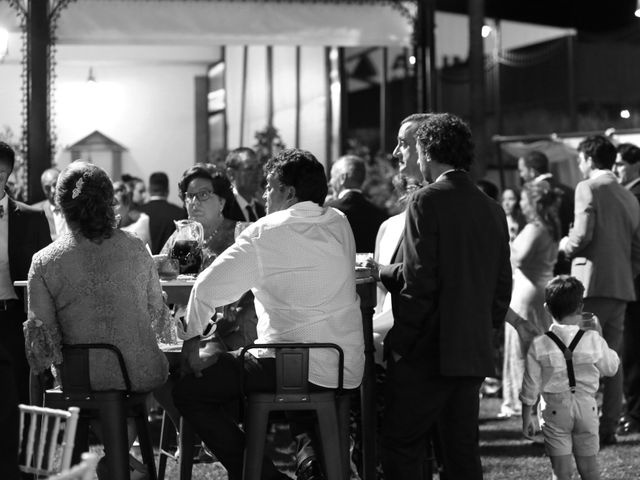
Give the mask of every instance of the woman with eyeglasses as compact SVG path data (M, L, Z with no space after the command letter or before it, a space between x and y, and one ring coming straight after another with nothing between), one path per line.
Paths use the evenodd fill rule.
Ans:
M234 243L234 233L236 221L225 218L222 213L225 204L233 199L233 191L229 180L224 173L212 164L199 163L186 170L178 184L180 197L184 202L188 218L201 224L204 232L201 271L208 267L221 252ZM234 350L251 343L257 338L256 326L257 318L251 292L247 292L239 301L224 307L218 312L210 331L212 335L200 352L204 359L213 353L222 350ZM178 412L171 408L172 402L170 397L159 396L157 391L156 396L176 425L179 418ZM170 255L176 232L165 243L160 253ZM174 306L174 315L178 321L184 313L184 306Z

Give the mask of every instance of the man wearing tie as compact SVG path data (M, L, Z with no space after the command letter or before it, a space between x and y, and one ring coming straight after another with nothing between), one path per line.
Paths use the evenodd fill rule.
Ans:
M15 153L8 144L0 141L0 322L3 326L0 344L7 352L11 359L15 383L20 403L29 403L29 368L26 358L22 323L26 320L23 289L14 290L13 281L27 279L33 254L48 245L51 241L48 223L43 211L14 200L5 191L7 180L14 167Z
M253 222L265 215L264 206L259 202L261 184L263 180L262 166L253 150L246 147L241 147L231 151L226 158L225 162L227 175L232 183L235 201L226 204L223 210L224 217L241 222Z

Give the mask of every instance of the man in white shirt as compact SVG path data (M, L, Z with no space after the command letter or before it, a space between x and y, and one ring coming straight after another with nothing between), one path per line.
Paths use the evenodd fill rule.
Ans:
M265 194L268 215L252 225L198 277L188 304L184 326L178 334L185 340L183 352L193 373L184 377L173 390L176 406L228 471L230 480L242 479L244 439L242 431L224 409L223 404L239 400L241 363L237 352L222 353L203 361L199 356L199 340L216 308L233 302L249 289L253 290L258 318L258 343L281 342L331 342L340 345L345 353L344 386L351 390L361 383L364 366L363 332L355 283L355 242L346 217L336 210L322 206L327 193L327 183L324 168L311 153L296 149L282 151L267 163L267 186ZM331 351L318 350L310 352L309 379L313 388L334 388L337 384L337 356ZM260 355L245 362L245 389L273 389L275 384L275 359ZM298 478L319 478L318 462L313 455L313 443L305 432L299 431L299 449L306 451L299 459ZM264 460L262 479L285 479L269 460Z
M261 186L264 179L262 166L255 152L247 147L241 147L233 150L228 154L225 160L226 172L233 186L234 202L227 202L224 208L223 213L226 218L242 222L253 222L265 215L265 210L258 198L260 194Z

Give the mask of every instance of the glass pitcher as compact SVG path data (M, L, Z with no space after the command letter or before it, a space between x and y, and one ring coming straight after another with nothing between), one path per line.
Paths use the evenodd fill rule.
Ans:
M178 260L180 274L198 274L201 268L203 256L202 251L203 240L204 234L202 224L193 220L186 219L175 221L176 231L171 252L171 257Z

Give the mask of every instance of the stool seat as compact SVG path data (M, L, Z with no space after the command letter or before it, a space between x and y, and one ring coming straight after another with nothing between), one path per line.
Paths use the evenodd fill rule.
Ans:
M350 472L349 467L349 395L343 391L343 351L338 345L329 343L280 343L276 344L254 344L244 348L241 353L242 358L249 349L265 348L274 349L276 353L276 385L275 392L249 392L246 396L245 425L246 441L243 480L260 480L269 416L272 411L312 411L316 413L319 433L324 462L324 468L327 480L348 480ZM320 391L310 390L308 378L309 350L315 348L335 349L338 355L338 388Z
M62 390L54 389L45 391L44 402L46 407L55 408L80 407L80 413L77 432L78 438L74 452L74 461L79 462L81 452L88 451L88 438L89 420L96 419L100 422L107 466L110 476L109 480L130 480L127 426L127 418L134 418L143 460L148 470L150 480L157 480L154 456L146 405L149 392L132 392L130 382L121 352L115 346L108 344L78 344L63 346ZM111 350L118 359L126 390L95 391L91 389L89 377L89 351L96 349Z

